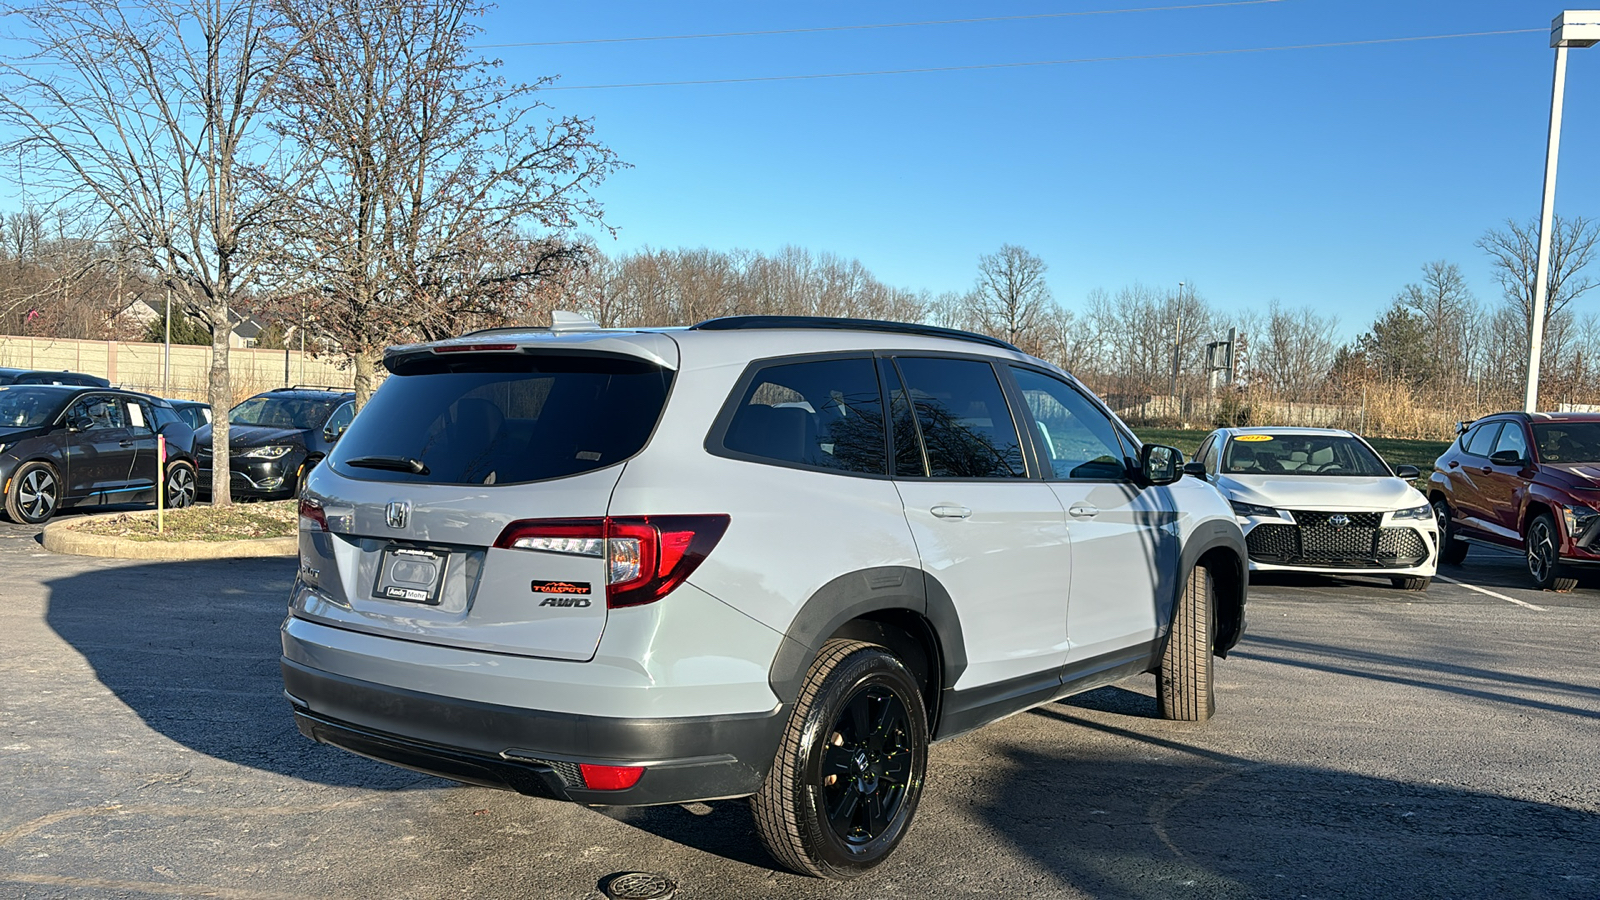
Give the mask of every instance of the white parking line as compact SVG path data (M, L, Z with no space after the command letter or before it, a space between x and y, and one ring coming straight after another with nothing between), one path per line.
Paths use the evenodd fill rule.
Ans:
M1515 604L1536 611L1548 611L1546 608L1487 589L1455 580L1441 575L1435 575L1437 579L1466 588L1472 591Z

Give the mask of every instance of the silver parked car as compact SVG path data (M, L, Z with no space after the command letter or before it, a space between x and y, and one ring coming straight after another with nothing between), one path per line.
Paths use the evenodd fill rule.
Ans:
M459 780L589 804L647 805L750 796L759 835L778 861L799 872L849 878L882 862L909 829L924 781L929 744L1039 704L1145 672L1157 672L1159 707L1168 718L1202 720L1213 713L1212 661L1237 643L1244 628L1247 552L1232 510L1208 484L1183 476L1177 450L1143 444L1071 376L996 339L920 325L772 316L717 319L684 329L605 330L560 314L552 329L499 330L388 351L389 377L307 483L300 510L301 566L282 633L284 683L303 734L381 760Z

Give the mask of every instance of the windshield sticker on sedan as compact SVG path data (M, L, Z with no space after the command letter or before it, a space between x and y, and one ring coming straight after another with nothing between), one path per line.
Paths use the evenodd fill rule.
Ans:
M1264 442L1274 440L1273 436L1261 434L1247 434L1234 437L1234 441L1245 442Z

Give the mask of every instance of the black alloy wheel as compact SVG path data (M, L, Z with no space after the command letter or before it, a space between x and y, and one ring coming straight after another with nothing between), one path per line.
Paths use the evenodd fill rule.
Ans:
M11 488L5 499L6 512L14 522L32 525L42 524L52 517L59 507L61 496L61 487L58 475L52 466L44 462L35 461L24 464L14 473Z
M1451 523L1451 512L1448 504L1442 497L1433 501L1432 505L1438 531L1439 561L1444 564L1460 565L1467 554L1468 545L1453 535Z
M840 879L860 876L883 862L907 833L921 795L926 768L929 731L920 685L896 656L881 645L834 638L826 642L809 671L791 714L771 769L751 805L758 833L765 847L778 862L798 873Z
M186 462L178 461L169 465L164 487L166 508L183 509L193 505L198 492L198 482L194 468Z
M1560 567L1559 544L1559 535L1553 518L1547 514L1539 514L1530 521L1524 541L1529 575L1539 589L1566 592L1576 587L1577 579L1562 576Z
M907 707L893 691L880 685L861 686L846 702L832 726L821 754L817 758L823 805L829 826L842 841L851 846L863 846L883 836L902 808L910 790L914 768Z

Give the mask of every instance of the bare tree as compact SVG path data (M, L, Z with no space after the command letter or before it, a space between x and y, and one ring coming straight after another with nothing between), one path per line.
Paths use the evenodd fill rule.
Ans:
M980 257L978 278L967 300L967 307L977 328L1027 350L1037 348L1039 337L1037 332L1042 318L1053 304L1053 297L1043 277L1047 267L1043 260L1020 246L1007 244L995 253Z
M1338 325L1337 318L1320 316L1313 308L1287 309L1276 299L1271 302L1266 321L1250 329L1257 335L1253 372L1266 387L1298 396L1308 396L1315 392L1334 363L1338 347L1335 338Z
M1426 328L1431 332L1434 351L1440 358L1457 362L1440 368L1436 374L1459 383L1467 374L1467 367L1462 364L1466 324L1476 302L1457 265L1442 259L1424 264L1422 282L1407 284L1396 297L1396 301L1420 315Z
M1546 322L1566 308L1571 302L1594 287L1596 283L1581 273L1593 259L1600 240L1600 225L1580 217L1568 220L1555 216L1552 225L1547 291ZM1503 229L1490 229L1475 244L1490 257L1507 302L1522 310L1525 322L1531 325L1533 312L1538 258L1539 231L1537 221L1522 225L1508 218ZM1526 324L1523 332L1525 344L1528 333Z
M303 280L322 295L321 325L354 361L358 406L371 394L378 352L394 340L447 337L463 329L517 319L528 307L527 283L564 273L585 251L572 232L579 221L601 222L601 208L589 191L620 165L612 152L595 141L592 120L568 116L539 122L535 93L552 79L513 85L494 73L497 63L476 55L469 46L485 7L477 0L394 0L379 4L353 0L274 0L291 27L291 66L276 95L284 133L308 154L320 154L309 189L289 192L297 212L283 242Z
M187 311L212 329L212 357L208 388L210 401L219 411L213 427L213 504L230 504L227 409L232 401L228 361L231 305L259 274L262 244L250 239L270 215L270 200L254 190L251 173L267 156L255 140L257 119L282 63L265 42L275 23L260 0L178 0L155 4L92 0L39 0L0 5L1 10L26 26L14 38L31 51L0 62L0 119L19 135L6 146L34 173L34 188L108 220L131 256L176 291Z

